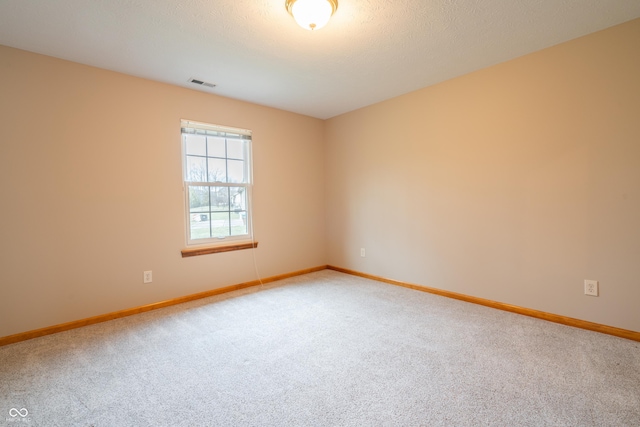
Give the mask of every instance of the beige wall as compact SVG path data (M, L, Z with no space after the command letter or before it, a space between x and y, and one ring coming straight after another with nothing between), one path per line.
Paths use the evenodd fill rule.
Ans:
M259 247L255 252L260 274L264 277L326 264L324 217L323 121L124 75L0 46L0 198L2 202L0 228L0 337L21 332L255 279L252 252L248 250L181 259L180 250L185 247L179 123L181 118L251 129L254 133L254 225ZM153 270L153 284L142 284L143 270Z
M458 292L632 330L640 331L640 94L640 19L579 39L328 120L325 130L326 150L328 254L329 264L390 278ZM583 279L600 280L601 296L596 298L583 295ZM359 248L366 248L366 259L359 256Z

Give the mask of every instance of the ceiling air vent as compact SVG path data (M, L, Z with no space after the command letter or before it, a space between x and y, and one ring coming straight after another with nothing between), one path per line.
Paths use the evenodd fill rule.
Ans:
M195 84L207 87L212 88L216 87L216 84L211 83L198 79L193 78L189 79L189 82Z

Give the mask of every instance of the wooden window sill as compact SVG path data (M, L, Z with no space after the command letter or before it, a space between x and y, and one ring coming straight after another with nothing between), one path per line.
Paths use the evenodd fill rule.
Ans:
M222 252L226 252L240 250L257 248L259 242L250 242L248 243L238 243L218 246L202 247L190 249L184 249L181 251L182 257L189 257L210 254Z

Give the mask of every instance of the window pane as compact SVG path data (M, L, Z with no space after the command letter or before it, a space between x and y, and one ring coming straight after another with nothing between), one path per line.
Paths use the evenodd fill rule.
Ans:
M209 158L208 161L209 170L208 171L208 182L227 182L226 171L226 161L223 159L217 159Z
M185 179L188 181L202 182L206 182L206 159L201 157L186 156L186 175Z
M230 235L229 224L229 212L216 212L211 215L212 237L227 237Z
M203 212L205 213L210 211L209 192L209 187L193 186L189 186L189 205L190 213L199 213Z
M196 135L185 135L186 147L186 154L191 155L195 155L206 156L206 139L204 136Z
M223 158L226 157L225 146L225 139L216 137L207 137L208 151L208 157L219 157Z
M235 211L246 210L246 189L243 187L229 187L231 203L231 209L229 210Z
M229 211L229 187L210 187L211 207L211 211Z
M228 168L228 182L233 183L246 183L245 172L245 162L237 160L227 160Z
M227 158L239 159L244 160L244 147L245 143L243 140L235 139L227 139Z
M206 213L190 213L190 235L191 239L206 239L211 237L210 226L210 214Z
M231 187L229 188L231 199L231 235L235 236L248 234L247 223L247 195L245 187Z
M244 235L248 234L247 227L247 211L241 211L237 212L231 212L231 235L233 236Z
M209 187L203 186L189 186L189 213L190 233L191 239L202 239L211 237L210 212L210 194Z

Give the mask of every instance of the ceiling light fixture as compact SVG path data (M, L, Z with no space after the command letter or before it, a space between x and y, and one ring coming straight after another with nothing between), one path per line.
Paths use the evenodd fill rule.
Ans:
M293 17L300 26L308 30L316 30L325 26L338 7L338 0L286 0L285 5L286 9Z

